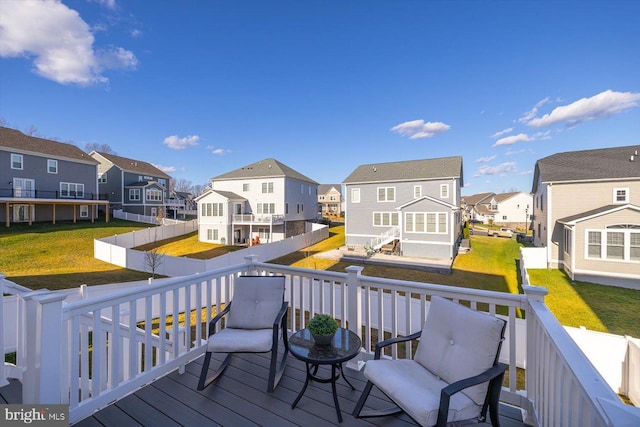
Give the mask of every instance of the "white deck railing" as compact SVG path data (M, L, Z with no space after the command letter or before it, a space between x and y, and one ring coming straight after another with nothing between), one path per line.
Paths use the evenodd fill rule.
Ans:
M24 296L22 344L18 348L18 363L24 368L23 385L23 403L68 403L71 424L99 409L195 359L205 352L208 319L232 297L233 279L238 274L284 275L286 279L286 299L290 304L289 330L298 330L305 327L307 319L315 313L329 313L362 336L364 348L360 360L369 358L376 342L386 337L405 335L419 330L423 326L431 296L437 295L466 303L473 308L502 316L508 320L507 337L501 356L502 361L509 364L509 385L503 389L502 400L527 410L530 424L546 426L598 425L609 426L621 425L621 415L611 415L610 407L620 412L629 410L617 398L575 345L543 303L545 288L527 287L525 295L518 295L363 276L361 267L348 267L346 274L255 262L255 257L247 257L247 262L210 272L165 280L141 289L133 289L66 304L59 293L43 291ZM517 390L518 364L526 367L526 390ZM515 342L527 338L526 356ZM516 318L526 316L526 329L518 328ZM180 318L177 332L172 332L174 318ZM635 420L638 415L631 412L623 421ZM410 355L413 349L409 345L405 352Z
M371 239L371 247L376 250L381 248L385 244L390 242L400 237L400 230L398 227L394 227L388 230L387 230L376 237Z
M258 224L262 225L267 224L280 224L284 223L284 215L274 214L233 214L233 222L237 224Z

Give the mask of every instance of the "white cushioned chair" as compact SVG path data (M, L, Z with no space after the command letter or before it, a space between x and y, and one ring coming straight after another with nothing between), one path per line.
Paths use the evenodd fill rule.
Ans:
M260 353L271 352L271 357L267 391L272 392L280 381L284 370L288 353L287 333L286 332L288 303L284 301L285 276L241 276L234 279L233 298L209 323L209 334L207 348L197 390L202 390L218 378L228 365L233 353ZM212 376L208 377L209 364L213 353L227 353L226 357ZM284 347L282 358L278 363L278 344L281 337L283 339ZM225 318L226 326L217 333L215 326Z
M376 346L374 359L366 362L364 374L368 381L352 415L356 417L382 416L404 411L421 426L444 426L448 423L472 419L485 420L488 408L493 426L498 426L498 410L499 398L506 366L498 363L506 322L494 316L473 310L435 295L431 301L426 321L422 331L406 337L394 338L380 342ZM421 337L413 359L386 359L381 357L384 347L413 339ZM374 384L397 405L390 409L382 410L362 410Z

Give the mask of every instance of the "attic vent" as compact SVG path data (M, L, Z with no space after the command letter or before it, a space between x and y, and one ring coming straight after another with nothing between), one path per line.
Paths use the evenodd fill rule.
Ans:
M376 172L377 170L377 168L376 167L372 167L373 172Z
M629 160L632 162L635 160L635 155L631 155Z

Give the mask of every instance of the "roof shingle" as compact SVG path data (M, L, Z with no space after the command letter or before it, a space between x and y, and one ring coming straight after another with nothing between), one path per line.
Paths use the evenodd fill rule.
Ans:
M360 165L342 182L346 184L350 184L374 182L413 181L418 180L448 178L460 178L462 181L462 157L460 156L441 158L417 160L372 164Z
M0 126L0 147L3 147L41 155L46 155L71 159L91 164L97 164L98 162L78 147L72 144L59 142L37 137L29 136L17 130Z

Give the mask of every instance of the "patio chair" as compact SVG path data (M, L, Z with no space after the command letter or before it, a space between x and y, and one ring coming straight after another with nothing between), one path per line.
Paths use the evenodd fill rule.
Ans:
M431 300L429 311L422 331L408 336L390 339L377 343L374 358L366 362L364 374L368 381L352 415L356 417L384 416L404 411L421 426L444 426L448 423L472 419L484 422L488 408L493 426L498 426L498 404L506 366L498 363L506 322L496 317L470 309L462 305L434 296ZM382 357L384 347L413 339L420 338L414 359L386 359ZM397 406L384 410L362 410L374 384Z
M271 353L267 391L272 392L278 384L282 376L288 354L287 331L286 333L288 303L284 301L285 276L241 276L235 278L232 301L210 321L207 348L197 390L202 390L219 378L229 363L234 353ZM209 364L213 353L227 353L217 370L212 376L208 377ZM281 337L283 341L284 348L281 360L278 362L278 345ZM216 333L216 325L223 320L225 324L224 328Z

